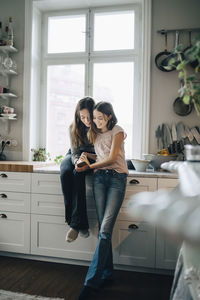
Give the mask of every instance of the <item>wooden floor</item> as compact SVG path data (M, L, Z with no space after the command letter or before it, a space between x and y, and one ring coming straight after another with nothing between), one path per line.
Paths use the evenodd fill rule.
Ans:
M69 300L77 300L78 295L83 283L88 268L84 266L80 266L45 262L0 256L0 289L43 296L54 297L60 297ZM169 300L169 295L173 278L172 276L166 275L150 274L115 270L115 280L112 286L102 289L95 298L95 300L103 299L104 300Z

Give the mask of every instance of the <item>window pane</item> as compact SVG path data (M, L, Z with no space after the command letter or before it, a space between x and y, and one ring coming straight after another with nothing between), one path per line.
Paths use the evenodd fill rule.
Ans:
M133 119L133 100L134 78L134 62L121 62L119 63L94 63L94 84L93 89L94 93L94 99L97 101L107 101L112 103L115 112L118 120L118 124L123 127L127 134L127 137L125 141L125 149L127 158L132 158L132 141Z
M48 17L48 53L57 53L74 52L78 52L85 51L85 43L86 21L86 15L75 15L77 16Z
M47 149L50 153L52 158L58 155L65 155L68 150L70 146L69 134L69 127L73 120L74 113L76 104L78 100L84 96L85 78L85 65L79 64L72 65L54 65L48 67L47 78L47 145Z
M131 12L126 11L122 12L97 13L96 13L94 17L94 51L108 50L112 50L133 49L134 47L134 11Z

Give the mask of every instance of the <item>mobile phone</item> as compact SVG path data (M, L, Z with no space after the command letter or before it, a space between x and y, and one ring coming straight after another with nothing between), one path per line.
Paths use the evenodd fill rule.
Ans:
M81 161L83 162L77 163L78 168L79 167L84 167L82 166L86 165L88 164L84 161Z

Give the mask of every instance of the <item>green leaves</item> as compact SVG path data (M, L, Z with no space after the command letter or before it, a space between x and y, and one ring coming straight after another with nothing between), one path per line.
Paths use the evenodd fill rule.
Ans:
M188 49L188 50L184 52L184 58L180 55L179 55L183 50L183 49L182 45L178 45L174 51L174 53L178 54L178 60L181 62L177 65L176 69L178 72L178 78L182 81L182 85L178 92L183 101L186 105L193 103L196 111L199 116L200 114L200 78L199 80L200 74L199 76L200 68L200 35L196 40L195 44ZM195 69L195 70L190 67L190 63L194 61L198 63L198 65ZM173 58L172 58L169 63L170 66L174 65L177 61ZM191 74L193 70L194 74Z

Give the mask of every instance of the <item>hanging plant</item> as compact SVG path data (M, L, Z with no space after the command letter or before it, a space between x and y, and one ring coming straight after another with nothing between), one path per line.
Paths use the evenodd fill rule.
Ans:
M179 64L176 66L176 70L177 70L179 74L178 75L179 79L181 80L183 84L179 90L180 97L182 98L184 103L188 105L189 104L193 103L196 111L199 116L200 114L200 36L198 36L194 45L184 52L184 57L182 57L181 53L183 53L183 46L179 45L175 48L174 52L178 55ZM169 63L170 67L175 65L175 59L171 59ZM191 69L191 64L194 67L195 64L195 69Z

